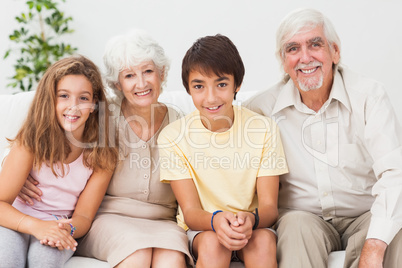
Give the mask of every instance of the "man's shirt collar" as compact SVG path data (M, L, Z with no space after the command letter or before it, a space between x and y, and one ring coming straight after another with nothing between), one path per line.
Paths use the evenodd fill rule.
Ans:
M288 107L293 106L301 112L305 113L309 113L314 112L303 104L298 89L290 78L284 85L278 97L272 112L273 115ZM343 69L339 68L341 69L336 71L332 87L329 98L323 106L323 108L327 106L331 103L333 99L338 101L341 103L351 112L351 106L350 102L345 86L344 81L340 72Z

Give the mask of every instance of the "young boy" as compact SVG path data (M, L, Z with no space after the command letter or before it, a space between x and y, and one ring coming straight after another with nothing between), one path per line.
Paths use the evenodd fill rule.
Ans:
M197 263L197 267L229 267L231 260L237 258L244 262L247 267L276 267L276 235L272 229L268 228L274 224L278 216L277 203L279 180L278 175L288 172L278 130L274 122L245 108L231 105L243 81L244 69L242 60L234 44L225 36L217 35L204 37L197 40L187 52L182 62L182 80L187 91L191 96L197 110L165 127L159 137L161 181L170 183L179 204L178 224L186 230L189 238L190 249Z

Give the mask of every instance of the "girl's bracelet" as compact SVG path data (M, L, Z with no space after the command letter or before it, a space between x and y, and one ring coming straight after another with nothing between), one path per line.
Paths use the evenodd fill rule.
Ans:
M22 216L19 221L17 225L16 231L18 232L18 231L20 224L22 221L27 215L26 214Z
M73 236L75 231L76 231L76 227L74 227L70 222L69 224L71 229L70 234L72 236Z
M76 231L76 227L74 227L71 223L67 223L69 224L71 229L70 230L70 235L73 236L75 231ZM52 217L53 215L56 219L57 221L58 219L58 217L57 216L52 214Z

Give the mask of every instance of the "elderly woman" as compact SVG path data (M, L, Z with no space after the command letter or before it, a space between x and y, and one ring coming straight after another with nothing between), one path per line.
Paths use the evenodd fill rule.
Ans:
M89 232L79 243L77 254L107 261L113 267L184 267L192 265L192 259L189 253L186 233L176 223L177 202L169 184L161 183L159 177L159 154L156 142L160 132L165 126L180 117L178 112L157 101L166 80L169 64L162 48L149 36L145 33L140 31L133 31L126 35L116 36L108 42L104 56L107 83L115 92L117 96L107 108L111 110L114 120L116 134L119 138L120 162L115 171L101 206Z

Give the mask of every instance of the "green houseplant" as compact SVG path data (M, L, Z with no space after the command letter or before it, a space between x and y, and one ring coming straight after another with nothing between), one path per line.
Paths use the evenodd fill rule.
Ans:
M68 23L72 21L72 17L65 17L64 13L59 10L57 0L27 0L28 11L14 18L18 21L20 28L13 31L9 38L15 45L6 51L4 58L5 60L12 52L17 55L16 63L13 65L15 70L14 76L9 78L13 81L6 86L9 87L18 88L23 91L31 91L48 67L53 63L64 56L73 54L77 49L68 44L58 41L59 37L74 31L68 27Z

